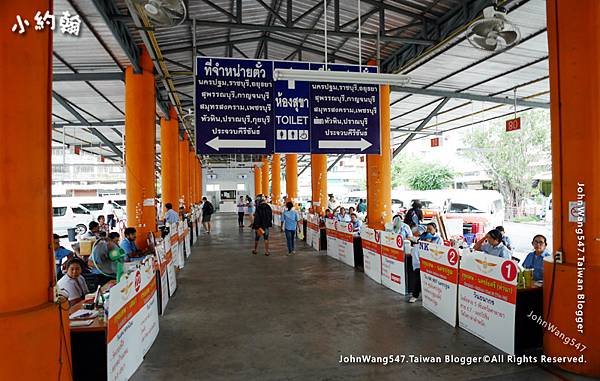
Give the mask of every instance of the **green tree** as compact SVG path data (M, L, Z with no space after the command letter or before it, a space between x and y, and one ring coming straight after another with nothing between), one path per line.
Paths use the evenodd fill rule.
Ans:
M549 112L545 110L533 110L521 114L521 130L506 132L505 127L505 120L499 120L487 126L476 129L464 137L465 148L461 153L466 157L483 166L492 178L493 184L503 195L507 204L514 215L523 198L532 194L532 183L536 173L550 169L550 129Z
M432 190L445 188L452 184L454 176L453 171L447 166L437 163L431 163L412 160L406 157L402 157L394 161L392 169L392 187L395 188L401 185L405 185L414 190Z

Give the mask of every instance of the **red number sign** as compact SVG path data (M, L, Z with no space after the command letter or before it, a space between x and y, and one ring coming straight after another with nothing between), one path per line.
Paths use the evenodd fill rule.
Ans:
M506 121L506 132L508 132L518 130L521 128L520 122L520 118L514 118L516 119L511 119Z

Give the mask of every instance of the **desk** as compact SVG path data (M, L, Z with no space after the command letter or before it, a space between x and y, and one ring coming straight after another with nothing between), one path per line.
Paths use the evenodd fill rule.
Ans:
M74 327L70 327L71 341L71 356L73 367L73 380L77 381L80 380L106 380L107 372L107 322L97 316L91 325L87 326ZM69 315L83 308L84 300L70 307ZM115 282L113 281L103 286L101 291L105 291Z
M534 288L520 289L517 290L517 297L515 319L515 353L520 354L529 351L538 349L542 347L543 335L543 327L527 316L533 311L534 316L543 316L543 287L532 287Z

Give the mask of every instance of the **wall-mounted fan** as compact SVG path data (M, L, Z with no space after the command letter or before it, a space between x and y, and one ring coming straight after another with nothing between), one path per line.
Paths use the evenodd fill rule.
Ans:
M505 50L517 44L520 39L520 33L518 27L506 18L506 10L495 6L491 6L483 9L483 18L472 23L468 28L466 32L466 39L475 47L483 50L494 51Z
M133 0L140 5L141 5L145 13L152 23L157 26L170 27L178 25L184 22L187 17L187 9L184 0Z

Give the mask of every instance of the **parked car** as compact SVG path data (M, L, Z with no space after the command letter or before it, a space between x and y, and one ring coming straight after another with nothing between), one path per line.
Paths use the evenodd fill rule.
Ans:
M71 198L53 198L52 201L53 228L53 232L61 236L66 236L69 228L75 228L77 234L82 234L87 231L89 222L95 219L94 218L90 210L76 202Z
M463 231L466 233L482 234L504 223L505 213L505 206L503 197L498 191L484 190L449 190L448 194L450 198L450 204L445 218L452 219L463 219Z

